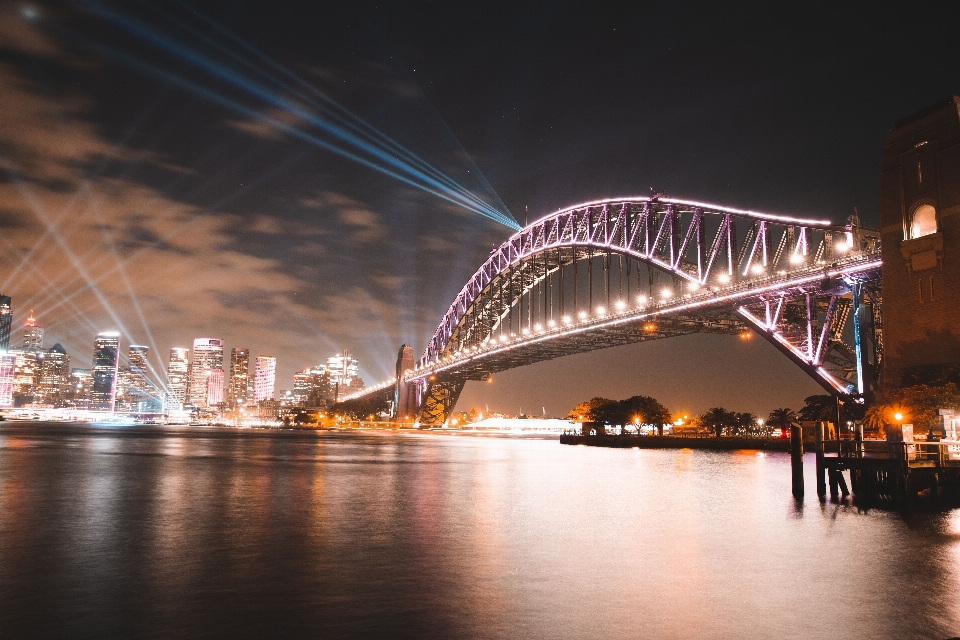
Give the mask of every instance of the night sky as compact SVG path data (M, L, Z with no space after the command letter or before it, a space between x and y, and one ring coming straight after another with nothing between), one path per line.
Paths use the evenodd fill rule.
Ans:
M491 251L514 231L477 210L509 212L521 223L575 203L610 197L645 195L652 186L675 197L842 222L857 209L865 224L876 227L879 164L884 135L897 119L960 91L960 51L955 42L960 10L948 4L812 3L402 3L232 2L217 3L0 3L0 293L14 297L15 344L31 307L46 332L45 347L61 342L77 366L89 366L95 333L119 329L124 341L151 345L152 363L160 371L172 346L191 347L195 337L213 337L278 359L278 390L292 387L292 373L347 348L358 360L368 385L391 375L400 343L410 342L418 356L454 296ZM492 384L469 383L458 407L560 415L590 396L653 395L673 410L699 412L716 405L765 414L775 406L797 407L820 387L759 338L692 336L569 357L500 374ZM399 154L359 147L331 132L334 115L366 123L486 204L469 210L435 189L416 188L402 166L378 172Z

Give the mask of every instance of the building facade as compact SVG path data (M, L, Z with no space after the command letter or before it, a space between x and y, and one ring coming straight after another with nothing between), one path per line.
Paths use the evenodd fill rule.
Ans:
M0 353L4 353L8 351L12 326L12 300L10 296L0 295Z
M115 408L120 347L120 337L118 332L101 332L95 340L93 359L90 409L96 411L108 411L113 412Z
M35 392L35 403L51 407L62 407L67 406L70 393L70 358L61 344L57 343L47 351L40 354L38 381Z
M223 339L199 338L194 340L192 361L190 366L188 392L186 402L198 408L205 408L208 403L208 380L211 370L216 369L223 370Z
M960 299L960 97L952 97L899 121L886 137L880 181L880 203L883 293L883 385L887 388L932 380L949 372L960 373L960 315L955 312L955 301Z
M251 384L249 372L249 349L231 348L230 376L227 393L227 407L234 408L245 405L248 401Z
M23 344L23 349L41 350L43 347L43 336L44 332L43 328L38 326L32 310L26 323L24 331Z
M209 407L216 407L224 402L224 371L220 368L215 368L210 370L207 380L207 394L206 405Z
M254 402L259 404L261 401L266 400L274 399L275 393L276 358L269 356L258 356L255 363L254 384Z
M188 382L189 360L189 349L175 347L170 350L167 373L168 406L172 409L181 410L185 404Z
M0 350L0 408L7 408L13 406L13 390L15 363L15 355Z

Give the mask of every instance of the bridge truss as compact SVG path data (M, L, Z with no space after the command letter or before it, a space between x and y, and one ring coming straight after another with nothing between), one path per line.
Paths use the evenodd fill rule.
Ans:
M449 308L415 368L391 383L416 385L420 424L435 425L445 422L467 380L485 380L497 372L574 353L692 333L742 334L751 330L763 336L829 391L841 395L869 393L876 383L882 356L879 235L851 221L848 226L836 226L827 221L773 215L663 197L612 200L583 204L557 212L527 226L494 251L463 288ZM375 390L346 400L375 404Z

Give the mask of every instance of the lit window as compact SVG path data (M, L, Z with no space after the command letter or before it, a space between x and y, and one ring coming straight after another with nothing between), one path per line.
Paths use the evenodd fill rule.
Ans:
M930 205L922 205L914 211L910 229L910 238L917 238L935 233L937 232L936 211L934 207Z

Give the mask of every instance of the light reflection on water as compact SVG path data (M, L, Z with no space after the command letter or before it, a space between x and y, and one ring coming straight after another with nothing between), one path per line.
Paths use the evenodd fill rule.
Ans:
M172 427L103 427L6 423L0 425L0 626L4 637L51 635L77 637L281 636L484 638L550 637L753 638L946 638L960 634L960 511L901 515L808 499L798 506L790 496L789 458L779 453L623 450L562 446L552 440L387 433L328 434Z

